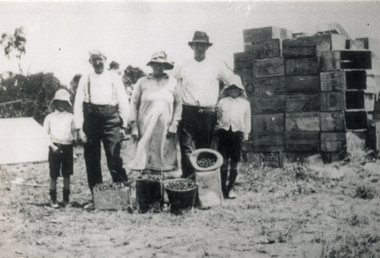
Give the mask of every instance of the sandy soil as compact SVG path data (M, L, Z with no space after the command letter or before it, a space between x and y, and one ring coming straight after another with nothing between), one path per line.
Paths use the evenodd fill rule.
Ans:
M308 168L294 164L287 164L281 169L262 168L257 170L250 164L241 164L236 191L240 195L237 199L224 201L223 206L207 210L194 209L185 211L179 216L167 212L140 214L134 209L113 211L85 210L84 206L91 198L87 185L83 158L81 154L75 163L75 171L72 180L71 207L56 209L49 208L48 183L48 163L9 165L1 166L0 181L0 257L8 258L17 257L259 257L380 257L380 200L379 196L380 162L336 164L328 166ZM104 168L104 180L111 180L108 171ZM20 184L11 183L18 178L25 180ZM62 200L62 192L58 190L58 199ZM62 189L62 183L60 179L58 189Z

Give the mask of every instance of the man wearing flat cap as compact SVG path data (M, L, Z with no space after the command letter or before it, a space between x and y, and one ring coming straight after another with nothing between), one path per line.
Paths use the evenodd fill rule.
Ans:
M213 133L217 120L216 107L220 91L220 82L227 84L233 76L233 72L228 68L224 62L206 57L206 51L213 44L209 42L209 36L204 32L196 31L192 41L188 42L194 53L194 57L184 62L177 71L175 75L180 84L182 97L183 107L182 118L179 127L180 144L182 160L181 159L183 177L190 177L194 172L189 159L191 152L197 149L204 148L210 148Z
M75 125L77 133L77 137L78 141L84 141L84 155L86 166L89 187L92 193L93 189L96 184L102 183L101 160L101 141L103 144L107 160L108 168L112 176L113 182L127 182L127 177L126 172L123 168L123 161L120 155L121 143L123 135L123 130L127 125L129 113L129 101L121 79L116 73L104 69L106 59L105 55L98 51L91 51L89 61L94 71L81 77L78 87L75 99L74 112Z

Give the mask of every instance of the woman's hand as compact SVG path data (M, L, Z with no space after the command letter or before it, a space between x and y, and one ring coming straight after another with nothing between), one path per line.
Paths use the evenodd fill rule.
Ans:
M75 139L78 144L82 144L86 142L87 140L87 138L85 134L82 129L76 129L76 139Z
M166 134L167 139L172 138L170 137L174 138L177 132L178 122L179 121L173 121L170 126L169 125L167 136Z
M138 127L136 122L132 122L131 125L131 135L134 140L139 140L140 137Z

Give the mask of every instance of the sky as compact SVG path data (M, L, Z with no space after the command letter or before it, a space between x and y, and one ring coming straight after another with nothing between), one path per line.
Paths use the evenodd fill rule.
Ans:
M195 30L206 31L213 45L207 50L207 55L225 61L229 67L233 69L233 53L243 52L243 30L271 26L286 28L294 32L316 33L318 26L327 23L340 23L352 38L369 37L380 39L380 1L337 1L333 2L323 1L216 1L209 2L203 1L115 1L104 2L100 1L54 1L44 2L29 0L31 1L0 1L0 32L13 34L15 29L22 26L27 37L26 55L22 57L22 67L25 73L51 72L67 87L75 74L83 74L91 70L88 58L89 51L96 49L103 51L108 57L107 61L117 61L123 70L129 65L140 67L146 72L150 72L151 68L146 66L153 53L163 50L168 54L169 59L177 65L194 55L187 43L192 40ZM0 73L8 71L18 72L17 59L7 58L1 49L0 56Z

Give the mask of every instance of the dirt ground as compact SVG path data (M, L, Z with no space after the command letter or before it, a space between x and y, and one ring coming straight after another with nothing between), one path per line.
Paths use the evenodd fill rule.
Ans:
M254 168L253 164L241 163L236 190L239 198L232 200L225 200L221 207L206 210L196 209L184 211L180 216L167 212L139 214L135 209L112 211L86 210L84 206L91 198L87 183L83 158L80 154L75 163L75 169L71 187L71 207L56 209L49 208L48 163L9 165L0 166L0 257L8 258L19 257L182 257L311 257L380 257L380 200L379 196L380 162L360 162L337 163L326 166L308 167L298 164L286 163L284 169ZM58 200L62 201L62 179L58 181ZM105 181L110 180L110 176L103 163ZM82 152L78 147L76 153Z

